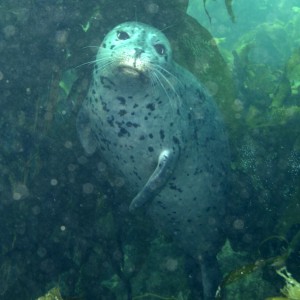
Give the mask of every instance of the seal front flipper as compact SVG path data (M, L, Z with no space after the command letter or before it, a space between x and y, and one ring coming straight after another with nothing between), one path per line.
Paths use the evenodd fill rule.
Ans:
M86 110L84 106L80 109L78 116L77 115L76 125L78 134L83 147L86 153L90 155L94 153L95 152L97 147L97 143L96 139L92 130L92 127L88 113L87 114Z
M177 155L173 151L169 150L163 150L160 154L158 159L158 163L156 168L150 177L145 185L142 189L132 201L129 207L129 209L131 212L140 207L144 205L155 197L164 186L172 174L176 164L177 160Z

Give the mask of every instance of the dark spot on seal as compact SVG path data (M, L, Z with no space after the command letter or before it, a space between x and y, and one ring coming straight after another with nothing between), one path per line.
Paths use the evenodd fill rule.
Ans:
M151 139L153 139L153 134L151 132L149 135L150 140Z
M205 100L207 98L203 91L204 90L197 89L196 92L196 97L201 100L200 103L201 105Z
M107 107L107 103L103 101L102 102L102 107L105 112L109 112L109 109Z
M115 98L120 102L121 105L125 105L126 103L126 99L123 97L119 96Z
M140 127L140 125L136 123L133 123L128 121L126 124L127 127L134 127L135 128Z
M175 190L181 193L182 193L182 189L176 186L174 183L170 182L169 185L170 189Z
M141 182L142 179L137 172L138 171L134 171L133 174L136 175L136 176Z
M145 136L143 135L142 134L139 138L139 140L145 140Z
M150 103L146 105L146 108L152 111L156 110L155 109L155 105L152 103Z
M173 141L175 144L179 144L180 143L177 137L173 136Z
M106 48L106 43L103 43L102 46L102 48Z
M198 175L202 173L204 171L202 169L196 168L196 169L193 175Z
M109 116L108 118L107 116L107 121L110 126L113 127L114 127L114 116Z
M148 150L149 152L153 152L154 150L154 148L150 146L149 145Z
M113 86L115 86L114 82L112 81L108 78L104 76L100 76L100 80L102 85L103 85L103 87L108 89L112 89Z
M124 137L126 134L129 138L130 134L125 128L121 127L119 132L118 135L120 137Z
M123 115L127 114L127 111L124 109L123 109L119 111L119 115L121 116L125 116Z
M159 131L160 137L163 141L165 137L165 135L164 130L161 130Z

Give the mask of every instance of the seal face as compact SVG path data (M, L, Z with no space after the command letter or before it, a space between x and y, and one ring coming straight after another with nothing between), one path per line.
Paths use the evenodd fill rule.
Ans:
M222 120L212 99L201 84L196 80L194 76L173 61L170 44L162 32L145 24L134 22L128 22L116 26L104 39L100 47L96 58L92 83L88 94L80 110L77 120L77 128L81 142L86 152L90 154L98 150L116 175L123 177L129 195L132 199L129 207L130 211L145 210L153 219L158 226L174 237L178 244L201 263L205 300L213 296L216 262L215 255L223 244L222 225L221 221L224 216L224 196L225 180L229 158L227 141Z

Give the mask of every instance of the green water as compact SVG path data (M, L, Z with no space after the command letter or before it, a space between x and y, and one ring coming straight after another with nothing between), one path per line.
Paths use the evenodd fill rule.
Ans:
M243 267L246 275L236 272L235 282L224 284L225 299L263 299L280 295L284 282L271 265L280 259L294 278L300 281L299 235L300 193L300 1L235 1L232 5L235 23L226 10L225 1L206 1L207 17L201 0L190 1L188 13L197 19L200 25L196 25L186 14L187 2L178 0L91 1L7 0L0 2L0 265L0 300L38 299L53 287L59 287L62 299L121 299L194 299L189 278L197 274L187 272L184 253L172 243L171 239L155 228L146 216L130 216L127 208L130 201L121 180L114 179L99 155L86 156L79 142L75 126L76 114L86 94L92 71L92 64L97 48L106 33L117 24L129 20L141 21L162 29L171 41L176 60L194 73L213 94L226 122L231 150L231 186L227 195L228 211L224 220L224 230L228 241L218 256L223 275Z

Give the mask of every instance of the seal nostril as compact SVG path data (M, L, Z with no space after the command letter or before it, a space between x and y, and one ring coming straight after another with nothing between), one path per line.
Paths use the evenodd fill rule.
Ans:
M135 52L135 56L138 57L143 53L146 52L142 49L138 48L134 48Z

